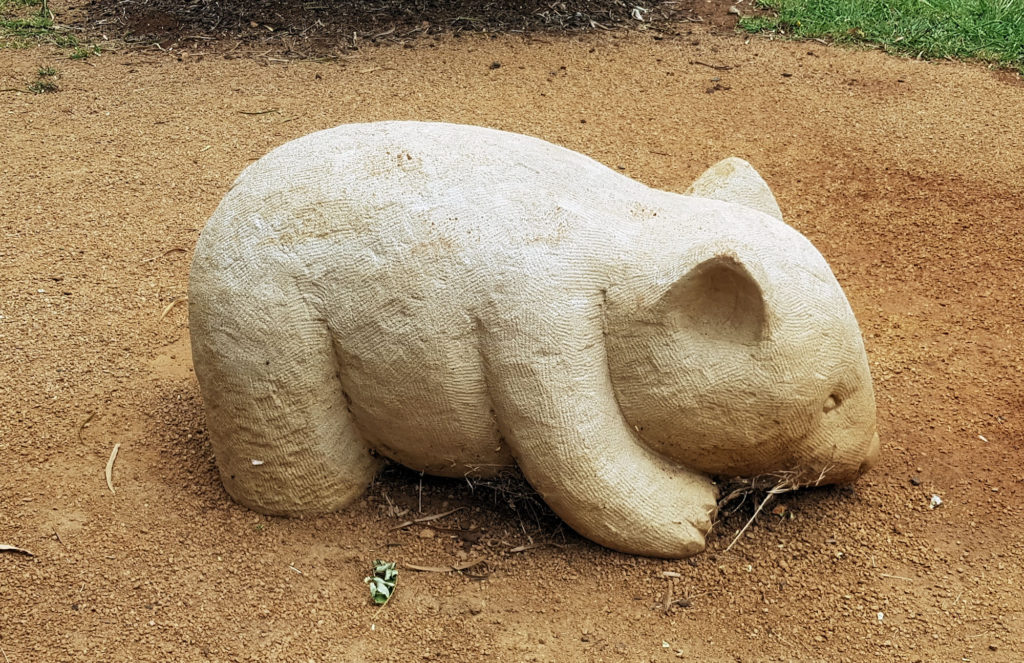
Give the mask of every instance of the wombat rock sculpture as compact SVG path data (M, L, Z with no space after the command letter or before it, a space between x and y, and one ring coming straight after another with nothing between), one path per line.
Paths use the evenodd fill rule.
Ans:
M620 551L675 559L701 551L716 508L716 488L709 475L743 476L785 470L814 483L851 481L873 464L878 452L873 393L862 339L847 300L825 261L806 239L782 222L773 195L752 167L736 158L715 165L683 195L651 189L574 152L529 137L481 128L443 124L392 122L337 127L290 142L246 168L202 231L192 264L189 306L194 365L208 412L208 427L224 485L236 500L261 512L284 515L335 510L359 497L386 457L420 471L445 476L488 476L514 463L555 512L583 536Z

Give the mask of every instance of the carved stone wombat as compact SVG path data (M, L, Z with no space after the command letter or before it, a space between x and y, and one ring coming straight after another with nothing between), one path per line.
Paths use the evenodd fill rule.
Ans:
M236 500L265 513L282 514L331 511L359 497L385 458L434 475L488 476L514 463L555 512L582 535L619 551L673 558L700 552L716 508L716 488L709 475L739 476L793 470L806 482L851 481L873 464L878 451L873 394L863 343L851 307L823 258L804 237L782 222L772 193L748 163L732 158L713 167L683 195L651 189L572 151L529 137L476 127L410 122L347 125L306 136L276 149L244 170L201 233L191 268L189 307L194 365L208 412L208 427L224 484Z

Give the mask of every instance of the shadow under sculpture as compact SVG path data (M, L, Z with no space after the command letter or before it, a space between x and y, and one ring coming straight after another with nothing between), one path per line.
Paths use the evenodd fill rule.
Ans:
M277 149L244 170L204 228L195 251L188 290L193 359L208 415L208 427L223 482L234 499L263 513L290 515L336 510L359 498L386 458L431 475L487 477L514 463L553 510L582 536L624 552L677 559L702 551L718 498L711 475L748 476L785 471L803 484L852 481L875 463L878 452L874 398L863 342L851 308L823 257L804 237L784 223L770 189L748 163L732 157L712 167L682 195L648 188L578 153L526 136L475 127L434 123L390 122L348 125L302 137Z

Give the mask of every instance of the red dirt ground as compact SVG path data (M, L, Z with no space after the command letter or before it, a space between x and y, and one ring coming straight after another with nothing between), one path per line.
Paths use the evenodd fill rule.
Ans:
M688 23L676 35L638 31L526 37L468 36L358 50L331 62L294 61L284 54L225 58L221 52L120 50L80 63L45 47L0 51L0 88L24 88L44 64L59 68L60 93L0 93L3 123L0 278L0 542L29 549L35 557L0 551L0 645L3 663L46 661L730 661L779 660L1024 661L1023 391L1024 89L1019 78L973 65L895 59L879 53L714 34ZM829 260L861 321L875 380L884 453L881 465L853 486L783 495L729 553L723 551L753 511L749 503L718 524L707 552L687 562L654 560L613 553L581 539L517 494L389 470L349 511L301 521L260 516L232 502L218 482L189 355L185 305L170 305L185 294L191 251L205 220L242 167L288 139L341 123L398 118L465 122L532 134L585 153L656 187L682 191L708 164L731 154L750 160L773 186L787 220L811 239ZM401 572L395 598L381 611L370 605L364 579L375 557L430 567L484 559L464 574ZM399 529L403 521L459 508L443 519ZM110 493L103 471L115 443L119 449Z

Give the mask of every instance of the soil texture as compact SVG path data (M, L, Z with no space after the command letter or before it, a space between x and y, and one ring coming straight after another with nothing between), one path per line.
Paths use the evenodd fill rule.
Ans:
M227 3L172 3L183 12L172 26L177 46L123 48L78 62L46 47L0 51L0 173L0 543L30 551L0 550L0 659L4 661L676 661L1018 661L1023 659L1024 350L1024 88L1018 78L973 65L896 59L880 53L738 36L702 22L675 21L668 29L595 30L542 35L441 34L366 49L256 47L246 37L184 40L185 26L205 38L237 19ZM343 122L414 118L476 124L534 135L584 153L651 186L680 191L713 162L732 154L752 162L774 189L787 221L810 238L830 262L862 325L876 387L883 455L880 465L853 485L779 495L727 552L754 510L757 495L723 512L705 553L685 562L648 559L606 551L567 530L516 481L477 485L389 469L351 509L307 520L265 517L231 502L217 476L190 357L184 302L190 257L205 220L243 167L287 140ZM384 608L375 608L363 580L376 558L399 563L398 591ZM55 94L22 93L43 65L57 68ZM137 30L159 43L170 32Z

